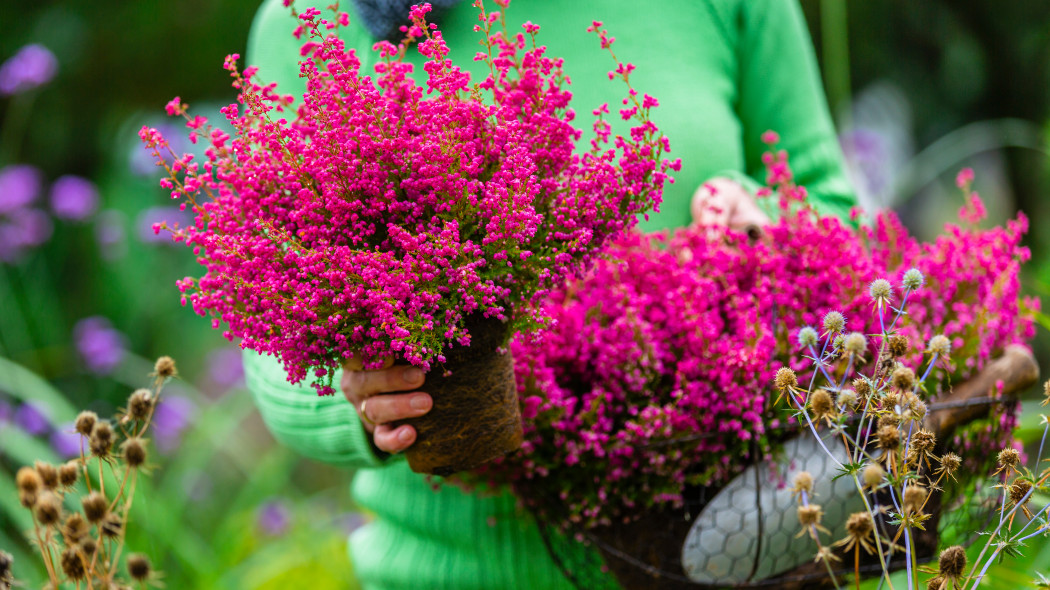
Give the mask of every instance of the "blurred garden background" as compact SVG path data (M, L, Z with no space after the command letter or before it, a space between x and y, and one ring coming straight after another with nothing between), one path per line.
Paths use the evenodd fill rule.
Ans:
M15 554L15 576L38 588L43 574L21 532L32 526L14 491L13 471L37 458L56 462L79 452L70 444L72 419L81 408L112 416L133 389L145 385L155 356L174 356L182 377L170 386L157 412L152 476L142 481L129 532L129 547L151 555L168 588L355 588L345 549L346 534L366 519L350 503L345 472L300 459L275 444L264 429L244 388L238 349L180 303L175 280L197 272L191 255L150 229L154 221L186 219L157 184L156 169L136 136L141 125L168 126L162 106L177 93L199 113L212 113L235 98L221 60L227 53L243 53L257 3L253 0L188 0L164 3L99 0L89 3L67 1L0 3L0 309L0 548ZM960 167L971 166L995 224L1022 210L1030 217L1032 258L1024 277L1027 292L1045 299L1050 290L1050 1L932 0L905 3L886 0L802 0L858 196L866 208L894 207L918 236L932 238L962 205L953 180ZM1034 564L1050 564L1050 544L1042 543L1017 562L997 569L990 577L995 587L1014 588L1032 581ZM1046 376L1050 376L1050 324L1042 317L1036 352ZM1038 436L1038 407L1026 402L1021 436Z

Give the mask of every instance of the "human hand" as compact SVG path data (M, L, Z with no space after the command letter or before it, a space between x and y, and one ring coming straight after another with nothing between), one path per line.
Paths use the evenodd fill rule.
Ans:
M719 177L702 184L692 196L691 210L694 223L707 226L723 226L750 234L758 231L760 227L769 223L770 219L758 206L754 196L738 183L727 178Z
M403 451L415 442L417 433L411 425L403 424L394 428L389 423L424 415L431 410L433 403L432 398L426 393L413 390L424 384L424 373L416 366L393 366L393 359L388 359L383 369L364 370L361 361L355 358L344 361L340 387L346 397L355 408L366 431L372 434L375 447L381 451L393 454Z

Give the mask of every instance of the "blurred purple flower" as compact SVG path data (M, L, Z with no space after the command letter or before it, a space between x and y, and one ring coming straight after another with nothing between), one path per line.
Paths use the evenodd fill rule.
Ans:
M224 391L244 384L244 372L242 351L238 348L223 348L213 352L208 361L208 373L211 381Z
M156 166L155 157L151 154L151 149L144 146L136 135L130 156L129 165L133 173L143 176L156 177L158 178L164 174L163 169ZM180 155L190 150L192 146L187 139L187 130L184 125L179 125L168 122L163 122L153 125L164 137L168 142L171 150ZM161 153L169 164L174 161L170 154L166 150Z
M108 260L115 260L124 256L127 250L125 224L127 220L122 212L114 210L104 210L96 217L95 236L98 243L102 257Z
M34 209L22 209L10 213L6 218L0 217L0 261L13 262L17 260L27 251L46 242L51 237L53 229L50 217L42 211Z
M42 175L38 169L30 165L18 164L0 168L0 214L5 214L25 208L35 200L41 189Z
M27 91L47 83L53 78L57 71L58 63L52 52L42 45L32 44L22 47L16 54L0 65L0 95L12 95Z
M154 436L158 450L165 454L175 450L180 442L183 431L187 428L196 410L195 404L187 398L173 395L164 395L157 405L153 418Z
M0 425L6 424L10 423L12 418L13 410L12 406L6 400L0 399Z
M52 447L58 455L65 459L68 459L79 456L81 451L81 435L75 431L74 423L70 422L60 426L51 434L50 441Z
M361 512L348 512L337 517L336 522L338 527L347 534L352 533L367 522L367 518Z
M120 332L113 328L109 320L100 316L92 316L79 321L74 329L74 340L77 350L88 369L96 374L107 374L113 371L122 361L125 353L124 346L124 337Z
M52 209L56 217L67 220L76 221L84 220L94 214L98 207L99 201L99 195L97 189L93 183L87 179L72 175L65 175L56 180L51 187L50 196Z
M284 534L287 530L290 524L291 518L290 512L285 501L278 499L274 499L268 501L260 506L257 511L256 518L258 527L267 534L273 536L278 536Z
M44 434L50 427L50 422L44 411L44 409L32 402L27 402L16 409L14 413L13 420L14 424L27 433L34 436Z
M182 245L174 243L169 232L163 230L156 234L153 228L154 224L165 222L172 228L176 224L180 227L185 227L190 224L194 223L194 217L191 211L184 211L175 206L154 207L143 210L139 215L136 225L140 240L147 243L166 243L174 245Z

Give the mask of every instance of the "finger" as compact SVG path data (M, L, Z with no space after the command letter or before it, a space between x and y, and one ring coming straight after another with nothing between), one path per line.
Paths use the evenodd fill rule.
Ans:
M344 371L359 371L364 370L363 362L360 356L353 356L355 357L343 359L341 364ZM384 357L382 369L386 369L394 365L395 360L393 356Z
M723 192L712 183L705 183L694 193L691 204L691 211L694 222L705 226L718 225L724 225L728 222L731 212L728 202Z
M376 447L382 451L393 454L400 453L412 445L416 439L416 430L410 425L402 425L394 428L387 424L383 424L375 427L373 438Z
M416 392L405 394L394 394L378 395L367 398L367 403L363 403L359 408L367 421L375 425L380 425L392 422L421 416L429 412L433 404L430 395L422 392Z
M770 223L770 219L752 198L745 198L740 201L734 209L733 214L729 222L729 227L735 230L746 232L753 228L756 230Z
M341 381L341 388L349 400L356 405L360 401L376 394L411 390L422 386L424 379L424 374L418 367L408 366L394 366L389 368L369 371L344 371Z

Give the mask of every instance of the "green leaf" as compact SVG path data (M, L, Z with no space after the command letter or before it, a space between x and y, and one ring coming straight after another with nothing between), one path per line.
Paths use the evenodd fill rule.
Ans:
M74 420L78 412L66 399L61 393L45 380L33 372L19 364L4 357L0 356L0 389L17 399L41 405L47 408L51 421L55 423L64 423Z

